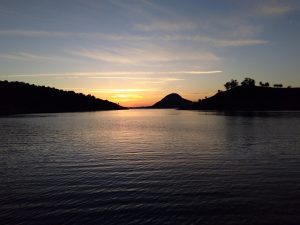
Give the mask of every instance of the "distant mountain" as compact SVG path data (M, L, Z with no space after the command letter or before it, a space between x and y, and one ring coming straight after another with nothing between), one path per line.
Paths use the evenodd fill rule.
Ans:
M85 95L81 93L76 93L73 91L65 91L53 88L42 86L38 86L25 83L21 82L16 82L0 81L0 114L38 113L70 112L83 111L112 110L126 109L125 108L114 103L110 102L106 100L102 100L90 95Z
M300 88L273 88L269 87L247 86L238 86L227 91L220 92L209 98L204 99L185 107L181 107L181 109L191 109L226 110L300 110Z
M192 101L182 98L179 94L175 93L173 93L164 97L163 99L156 103L152 106L149 108L177 108L184 107L188 106L192 104Z

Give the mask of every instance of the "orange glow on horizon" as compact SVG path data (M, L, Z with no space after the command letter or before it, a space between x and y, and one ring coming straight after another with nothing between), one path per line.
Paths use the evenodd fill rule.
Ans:
M156 100L161 96L157 94L155 89L139 89L131 88L133 89L128 88L130 89L94 89L83 91L85 94L89 94L93 95L98 98L107 100L118 104L127 107L136 107L149 106L154 104Z
M76 92L81 92L85 94L90 94L98 98L116 103L122 106L129 107L139 107L150 106L159 101L164 97L173 91L163 91L155 89L140 88L114 89L96 89L74 88L67 90L72 90ZM214 95L216 93L210 92L194 93L180 92L177 93L184 98L193 101L197 101L200 99Z

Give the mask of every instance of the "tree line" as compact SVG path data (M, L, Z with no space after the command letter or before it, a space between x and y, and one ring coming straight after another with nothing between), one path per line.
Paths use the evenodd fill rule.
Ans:
M122 109L124 108L114 103L110 102L106 100L99 99L91 95L85 95L81 93L76 93L73 91L67 91L61 90L54 88L42 86L38 86L21 82L17 82L0 81L0 114L22 113L43 112L62 112L85 111L103 110L116 109Z
M224 84L225 89L228 90L232 89L238 86L241 86L254 87L256 83L256 81L254 79L246 77L241 83L241 85L240 85L238 81L234 79L232 79ZM264 87L270 87L270 86L269 82L264 82L260 81L259 84L259 86ZM281 84L274 84L273 87L276 88L281 88L284 86ZM291 88L291 86L288 86L288 88ZM220 91L221 90L217 91L220 92Z

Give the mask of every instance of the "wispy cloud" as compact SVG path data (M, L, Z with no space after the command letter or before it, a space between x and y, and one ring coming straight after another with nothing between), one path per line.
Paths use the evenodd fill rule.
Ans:
M240 39L232 40L212 39L210 42L217 46L224 47L234 47L245 46L262 45L269 43L269 41L260 39Z
M0 30L0 36L13 36L43 38L71 38L69 37L78 38L92 38L105 40L116 41L146 41L151 39L152 37L143 36L135 35L128 35L124 34L120 35L116 34L107 34L97 33L75 32L65 32L57 31L35 30L23 30L9 29L7 30Z
M100 89L86 88L68 87L64 87L61 89L68 90L85 91L89 91L95 93L132 93L143 92L156 91L156 89L148 89L136 88L118 89Z
M290 1L283 1L273 0L271 1L265 1L262 3L258 4L258 9L257 11L262 15L269 16L273 16L282 15L286 14L295 9L291 3Z
M158 31L179 31L194 30L196 29L196 25L194 23L185 21L163 21L159 20L157 21L153 21L149 23L144 23L136 24L135 27L136 29L147 32Z
M67 57L49 56L41 55L29 53L27 52L18 52L14 53L0 53L0 58L3 59L8 60L12 61L10 60L16 61L14 60L21 61L30 61L39 62L41 61L50 62L54 61L52 62L64 61L62 62L69 61L75 61L77 60L66 58Z
M136 71L120 72L116 71L98 72L80 72L58 73L47 73L25 74L16 74L0 75L2 77L75 77L83 77L95 79L118 79L141 80L147 80L170 81L177 81L184 80L183 78L163 77L144 77L142 76L157 75L185 75L192 74L196 75L207 74L217 74L223 72L220 70L209 70L205 71L150 71L146 72L140 71Z
M120 52L117 50L109 50L105 49L99 50L93 50L83 49L79 50L71 50L67 52L73 55L100 61L107 62L117 63L126 64L130 64L137 63L137 61L131 57L127 56L129 55L124 55L124 53Z
M230 46L259 45L268 43L267 40L260 39L238 38L233 38L229 39L223 38L216 38L203 35L192 34L178 35L129 35L121 34L123 35L115 34L86 33L60 32L54 31L32 30L0 30L0 36L11 36L45 38L63 38L67 37L80 38L90 38L109 41L127 41L131 42L142 41L181 41L198 42L215 46L227 47ZM82 51L82 54L87 53L87 52ZM90 51L88 55L93 55Z
M15 53L9 53L1 54L0 52L0 58L8 60L17 60L34 61L56 61L61 60L61 58L46 56L33 54L25 52L19 52Z
M97 93L130 93L145 92L154 91L157 89L142 89L134 88L131 88L127 89L90 89L92 92Z
M175 35L171 36L172 35L162 37L166 40L175 41L173 40L182 41L190 41L206 43L214 46L225 47L232 47L243 46L258 45L267 44L268 42L267 40L259 39L224 39L212 38L207 36L197 35Z
M127 64L136 64L156 62L161 62L184 61L216 61L220 58L213 53L206 51L201 51L193 49L188 49L177 46L172 48L167 46L163 47L155 45L149 44L143 44L141 45L136 45L124 47L112 48L87 49L83 49L67 51L71 54L78 56L105 62Z
M163 78L147 77L122 77L118 76L120 77L117 77L113 76L115 77L109 76L111 77L95 76L91 76L86 78L97 79L112 79L135 80L145 80L149 81L150 80L154 80L162 82L175 81L181 81L186 79L178 78Z
M19 36L38 37L67 37L77 35L79 35L83 33L79 33L65 32L52 31L38 30L20 30L11 29L7 30L0 30L0 35L3 36Z

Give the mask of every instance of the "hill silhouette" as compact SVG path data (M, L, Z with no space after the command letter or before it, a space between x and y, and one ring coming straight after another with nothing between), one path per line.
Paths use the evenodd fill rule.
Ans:
M189 106L185 107L181 107L181 109L194 109L223 110L300 110L300 88L278 88L264 87L241 85L243 86L238 86L226 91L217 93L213 96L199 101Z
M53 88L42 86L38 86L25 83L21 82L16 82L0 81L0 114L38 113L68 112L85 111L110 110L114 110L125 109L125 108L109 101L96 98L90 95L85 95L81 93L76 93L73 91L65 91Z
M163 99L151 106L149 107L152 108L179 108L188 106L192 104L192 101L182 98L179 94L175 93L171 93L163 98Z

